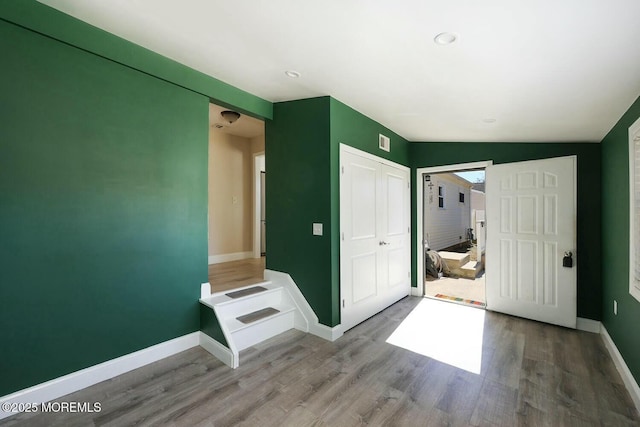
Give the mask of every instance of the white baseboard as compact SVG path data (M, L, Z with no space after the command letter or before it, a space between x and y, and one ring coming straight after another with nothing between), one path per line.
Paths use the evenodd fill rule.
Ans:
M578 317L577 320L577 324L576 328L579 330L589 332L600 334L602 325L600 321L598 321L586 318L582 318Z
M344 334L344 332L339 324L333 328L319 323L317 316L296 284L289 274L273 270L265 269L264 278L273 282L281 284L286 287L301 312L307 321L308 327L308 332L327 340L334 341Z
M247 251L245 252L241 252L222 254L210 256L208 258L208 265L214 264L233 261L245 259L253 258L253 251Z
M234 355L231 350L221 344L206 334L200 331L199 340L199 345L215 357L221 361L226 365L234 369L238 367L238 364Z
M317 336L329 341L334 341L341 337L344 333L344 332L340 324L332 328L328 326L318 323L310 325L309 332L310 333Z
M640 388L628 367L617 347L608 333L603 324L601 327L601 332L604 342L625 385L638 411L640 411Z
M25 403L44 403L61 397L151 363L199 345L200 332L194 332L183 336L95 365L16 392L11 394L0 397L0 402ZM0 419L15 415L0 410Z

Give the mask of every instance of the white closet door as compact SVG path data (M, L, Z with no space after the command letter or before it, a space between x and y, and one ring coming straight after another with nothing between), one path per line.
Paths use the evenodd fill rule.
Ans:
M365 320L410 293L410 224L409 173L407 168L382 163L371 155L358 155L353 148L341 150L341 297L341 324L346 330Z

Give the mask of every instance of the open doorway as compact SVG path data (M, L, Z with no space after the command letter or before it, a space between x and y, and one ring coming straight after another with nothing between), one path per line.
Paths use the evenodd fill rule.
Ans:
M421 176L422 190L421 200L422 210L422 229L424 258L422 281L426 297L482 308L486 306L484 269L485 259L486 224L485 219L485 174L484 167L462 168L449 167L442 171L434 170L423 172Z
M209 114L209 122L208 235L208 247L209 281L212 293L221 292L263 281L265 262L265 243L262 237L261 215L264 211L264 189L261 177L265 171L265 142L264 121L210 103Z

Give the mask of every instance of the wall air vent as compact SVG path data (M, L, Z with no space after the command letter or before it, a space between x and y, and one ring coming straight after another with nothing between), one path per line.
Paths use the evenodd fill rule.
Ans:
M385 136L381 134L379 134L379 148L385 151L390 152L390 138Z

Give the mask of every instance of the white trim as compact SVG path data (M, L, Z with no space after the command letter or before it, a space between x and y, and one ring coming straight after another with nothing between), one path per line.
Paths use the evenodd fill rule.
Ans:
M366 158L373 161L405 171L410 171L410 168L394 162L364 151L358 149L348 145L344 143L340 143L340 150Z
M41 403L50 401L120 375L199 345L199 338L200 332L195 332L167 341L152 346L66 375L54 379L1 397L0 402L25 403ZM0 419L15 415L0 410Z
M423 282L422 286L414 287L411 288L411 295L420 297L424 296L423 290L424 288L424 284Z
M629 167L628 173L629 177L629 208L630 210L629 217L629 293L638 301L640 301L640 289L636 288L635 277L636 259L635 236L637 232L635 224L635 195L636 191L640 190L635 188L635 136L640 135L640 117L629 127L628 133Z
M336 340L342 336L344 332L342 325L338 325L332 328L328 326L319 323L315 323L310 325L309 332L310 333L324 339L332 342Z
M207 282L201 284L201 297L199 298L203 299L208 297L211 296L211 287L209 282Z
M340 324L332 328L320 323L315 313L298 287L289 274L273 270L265 269L264 274L264 278L271 281L275 284L285 286L289 293L292 297L298 309L307 322L308 331L304 331L330 341L334 341L344 334Z
M253 251L247 251L245 252L241 252L222 254L210 256L208 258L208 265L239 260L253 258Z
M492 160L458 164L429 167L416 168L416 184L415 188L416 194L416 207L417 211L416 230L416 239L417 243L416 250L416 277L418 289L424 286L424 239L423 230L424 226L423 221L424 199L423 195L424 189L424 185L423 174L431 174L456 171L468 169L473 169L486 168L494 164Z
M577 320L576 329L583 331L600 334L602 325L600 321L593 320L591 319L578 317Z
M236 360L237 356L229 349L220 343L203 332L200 332L199 339L199 345L230 368L234 369L238 367L238 361Z
M603 324L601 330L601 332L605 345L609 352L617 369L620 374L625 385L636 407L636 409L640 411L640 388L639 386L625 362L621 354Z
M261 164L264 163L265 152L261 151L253 154L253 171L254 175L253 184L253 255L252 253L253 258L261 258L261 249L260 245L261 235L260 212L260 202L262 195L261 196L260 176L262 171Z

